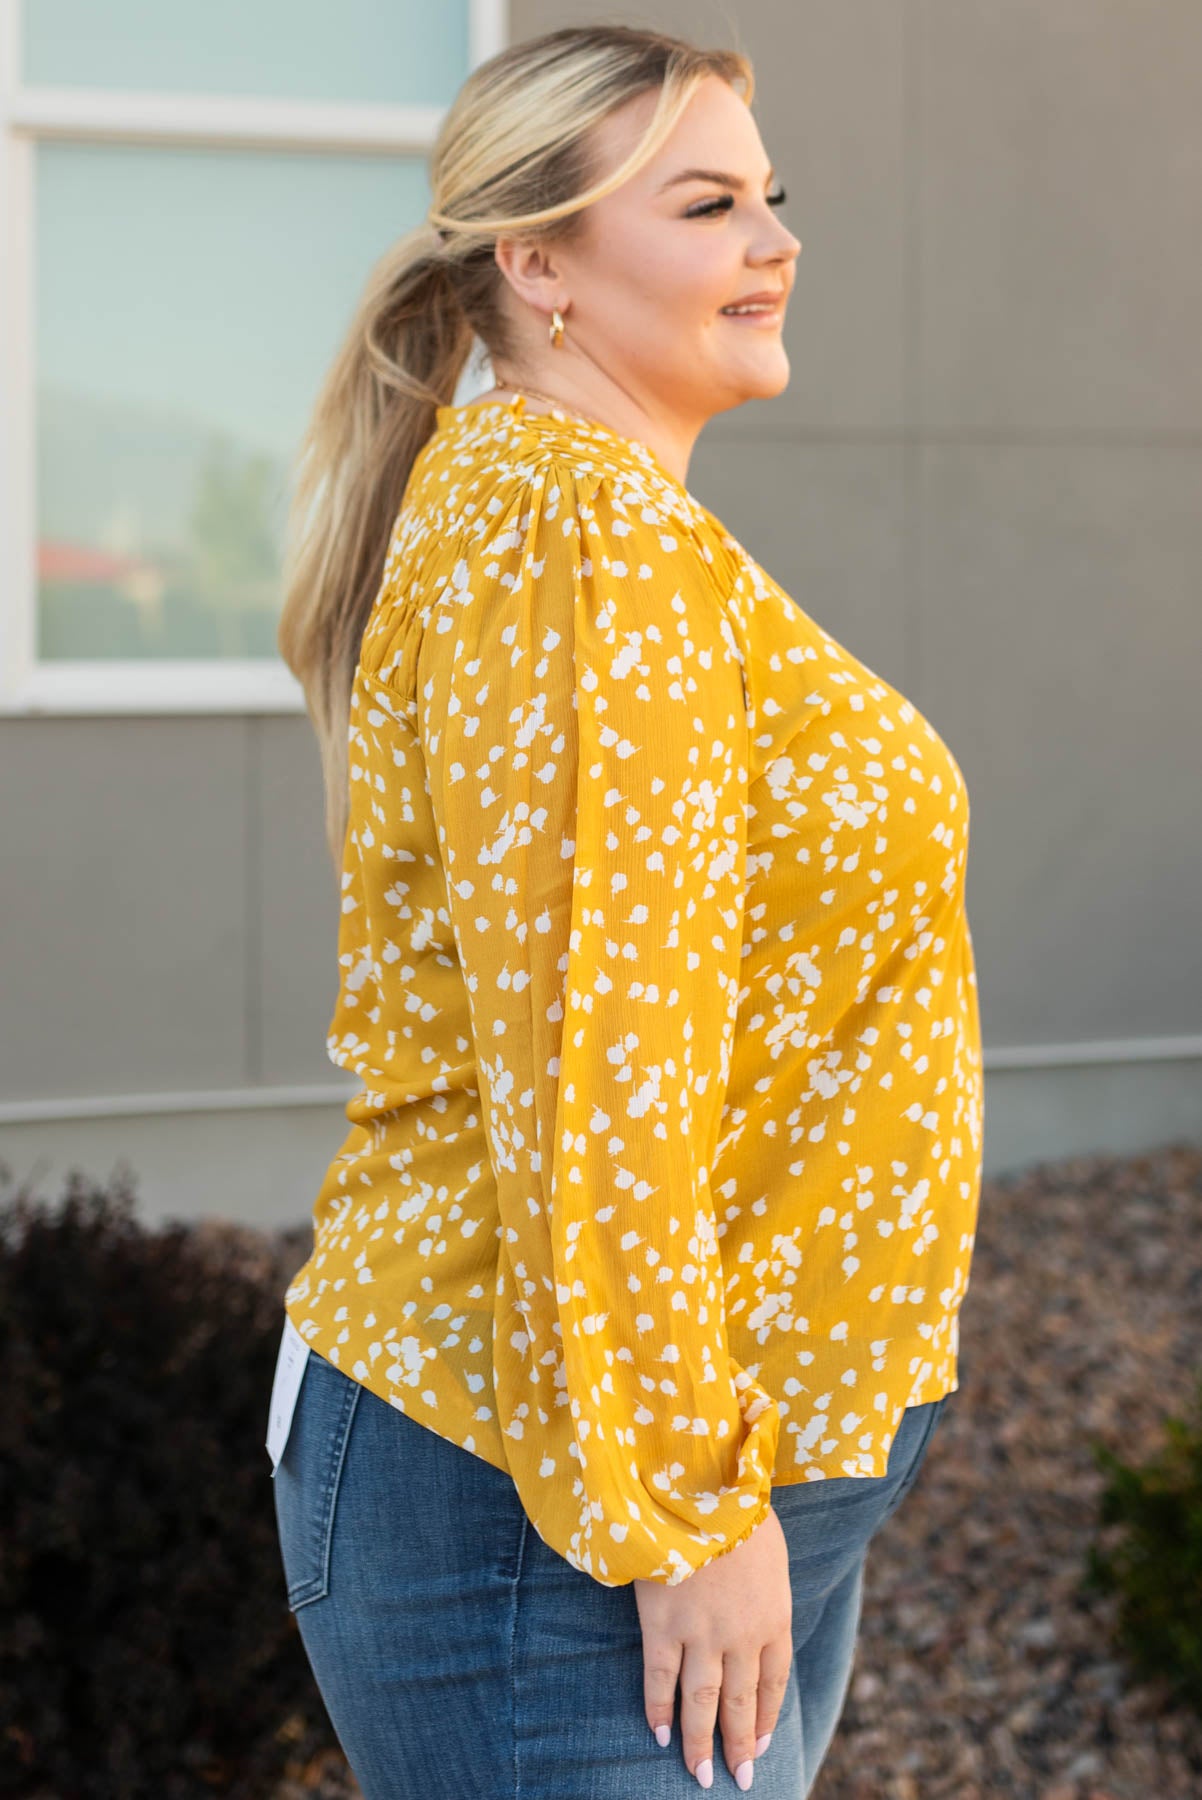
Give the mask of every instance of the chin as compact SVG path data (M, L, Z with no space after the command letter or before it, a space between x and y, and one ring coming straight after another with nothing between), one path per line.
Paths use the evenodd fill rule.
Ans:
M769 400L778 396L788 388L791 372L787 358L783 354L759 370L744 367L726 372L717 372L705 387L705 406L701 409L705 416L714 417L733 410L751 400ZM722 395L716 405L714 395Z
M791 371L787 360L783 358L777 366L752 375L744 370L740 384L742 388L742 399L771 399L784 392L789 384Z

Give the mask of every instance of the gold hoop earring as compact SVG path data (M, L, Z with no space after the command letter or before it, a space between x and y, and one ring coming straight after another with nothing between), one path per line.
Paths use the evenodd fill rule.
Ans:
M564 321L558 309L553 309L552 318L549 334L552 348L559 348L562 342L564 331Z

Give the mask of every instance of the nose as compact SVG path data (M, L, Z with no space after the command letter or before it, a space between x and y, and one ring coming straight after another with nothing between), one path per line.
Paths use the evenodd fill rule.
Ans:
M768 217L769 239L770 247L765 254L765 260L777 262L795 259L802 247L801 241L789 229L783 220L773 211Z
M777 226L776 241L771 248L760 256L752 259L755 263L780 264L792 264L801 250L801 241L777 221L773 221Z

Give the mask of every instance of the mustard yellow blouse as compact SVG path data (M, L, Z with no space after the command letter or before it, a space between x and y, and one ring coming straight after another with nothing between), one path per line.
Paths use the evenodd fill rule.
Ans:
M530 413L522 397L443 407L409 477L354 682L336 1002L328 1055L364 1080L314 1207L314 1251L286 1289L286 1312L313 1349L410 1417L511 1475L539 1537L602 1585L679 1580L742 1540L766 1515L772 1483L882 1475L903 1410L957 1389L958 1315L969 1277L980 1186L983 1110L977 989L964 894L970 804L959 767L936 731L899 692L830 637L642 444L563 413Z

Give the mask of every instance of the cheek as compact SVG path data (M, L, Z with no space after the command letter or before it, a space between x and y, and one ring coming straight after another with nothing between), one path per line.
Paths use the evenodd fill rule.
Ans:
M738 260L732 258L729 248L720 244L718 232L709 237L702 223L692 229L665 230L646 236L641 243L633 285L642 303L656 310L664 320L678 327L688 322L707 324L717 311L744 287Z
M721 329L717 311L749 286L745 270L728 233L702 224L683 226L678 223L653 229L632 229L609 236L610 253L596 255L587 269L587 309L598 341L612 344L616 353L635 357L659 368L679 368L681 361L706 353ZM611 248L620 244L620 256Z
M684 239L684 252L674 258L670 277L679 315L691 317L703 326L712 322L719 309L746 288L747 284L740 257L732 252L728 234L699 223L694 234Z

